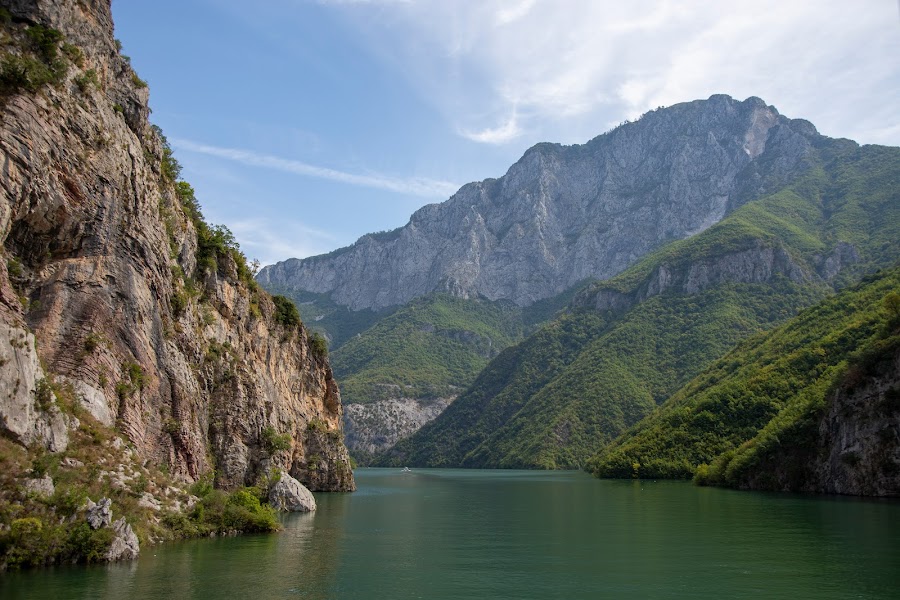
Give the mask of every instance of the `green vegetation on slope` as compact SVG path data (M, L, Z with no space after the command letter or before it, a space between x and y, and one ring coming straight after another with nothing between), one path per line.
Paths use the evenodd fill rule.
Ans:
M822 413L827 390L836 383L851 357L872 347L885 329L889 314L883 308L884 298L900 287L900 268L885 274L869 277L862 283L809 309L769 334L757 336L743 343L681 389L660 408L603 450L589 463L589 470L602 477L689 478L702 465L701 480L726 483L734 480L774 443L807 434L811 423Z
M825 140L816 162L806 174L778 192L744 205L717 225L696 236L667 245L611 280L599 283L580 293L581 304L603 290L620 292L627 307L605 314L580 309L560 318L493 360L464 394L436 420L377 459L381 463L441 466L568 468L583 466L587 458L743 339L783 321L831 291L824 279L839 273L830 283L841 285L860 273L894 263L900 250L888 241L900 239L900 204L895 195L900 186L900 150L856 145L845 141ZM718 268L726 274L689 291L673 289L640 302L652 279L663 265L669 273L708 272ZM771 250L784 276L765 272L776 266L753 262L753 255ZM760 283L728 283L741 268L751 270L745 276ZM716 266L721 259L732 264Z
M710 361L720 356L748 335L790 315L821 296L821 291L781 279L773 284L727 284L690 296L664 295L651 298L633 308L580 349L574 361L549 383L531 396L521 410L464 458L463 466L497 466L505 468L581 468L599 445L610 441L653 409Z
M280 528L272 510L259 501L267 496L269 482L262 481L263 486L226 492L214 489L210 483L202 481L185 490L184 484L153 464L145 465L122 444L114 430L101 424L82 408L71 387L46 383L39 387L40 410L50 410L51 404L78 419L78 429L72 432L68 448L62 453L51 453L39 448L26 448L0 435L0 567L15 568L78 562L84 563L103 562L114 538L114 532L108 527L92 529L84 519L84 505L88 499L109 498L112 502L113 520L125 517L142 544L180 538L239 531L273 531ZM142 500L146 493L184 505L194 493L200 500L186 513L177 512L164 504L159 513ZM30 478L50 477L54 484L53 494L46 495L27 489L24 485ZM119 464L123 467L122 475L116 472Z
M378 311L368 309L354 311L331 300L327 295L280 288L276 286L266 286L267 291L273 294L280 294L292 300L299 309L307 327L311 330L327 337L332 352L337 350L350 339L372 327L376 322L393 314L399 307L386 308Z
M852 318L834 320L835 329L802 352L818 358L818 364L807 373L822 371L820 375L787 399L784 408L753 437L734 449L723 452L710 465L700 464L695 473L695 483L744 487L750 480L755 488L802 490L811 476L811 466L817 462L816 453L826 449L820 442L820 425L830 402L838 391L846 394L876 377L891 371L893 361L900 351L900 302L899 269L884 278L889 282L886 289L879 280L867 285L867 291L851 290L835 300L837 309L854 311ZM900 412L900 396L895 388L893 394L886 392L882 401L872 405L863 419L886 419ZM843 348L832 352L831 345L843 346L853 335L868 329L870 321L876 324L874 335L861 341L849 355ZM866 466L870 472L895 473L897 468L887 453L883 453L880 460ZM897 442L889 427L881 430L878 437L883 451ZM841 456L845 462L859 461L859 457L851 451ZM820 308L828 317L834 317L827 305ZM896 291L889 291L877 302L880 292L891 287ZM845 355L845 359L834 365L835 358Z
M573 359L578 350L606 326L606 322L600 314L587 313L582 315L565 315L543 327L519 345L503 351L480 373L469 389L452 404L434 421L426 425L411 437L401 441L385 454L376 458L375 464L445 467L460 466L468 453L518 412L528 399L561 372Z
M481 300L465 300L438 294L414 300L377 323L365 332L353 338L333 353L332 362L345 402L365 403L392 397L434 398L454 395L470 383L474 377L497 352L522 338L521 310L511 304Z
M377 460L387 464L515 468L580 468L601 443L607 442L643 417L704 366L750 334L761 330L766 324L784 319L823 295L821 288L801 286L781 278L776 284L731 284L690 296L665 295L650 299L622 315L582 311L567 314L491 362L467 391L436 420Z

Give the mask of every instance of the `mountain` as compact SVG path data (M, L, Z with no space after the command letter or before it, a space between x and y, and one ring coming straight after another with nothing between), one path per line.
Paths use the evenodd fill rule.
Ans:
M584 279L608 279L663 244L701 232L743 204L783 186L806 168L807 158L820 137L809 122L788 119L756 97L740 102L719 94L710 98L656 110L581 145L538 144L530 149L503 177L465 185L446 202L426 206L414 213L407 225L393 231L363 236L354 245L323 255L300 260L292 259L263 268L256 279L269 289L326 295L333 302L356 311L391 307L434 292L446 292L458 297L509 300L521 306L562 293Z
M372 454L386 449L414 432L441 413L474 379L488 361L504 349L518 342L550 313L560 309L572 294L539 302L527 308L521 308L508 301L491 301L484 299L462 299L444 294L432 294L411 301L339 347L331 355L335 375L341 383L347 446L358 462L368 462Z
M70 2L17 0L0 8L0 160L0 237L4 259L0 263L0 561L10 566L62 561L111 559L136 553L138 538L147 542L218 531L271 529L278 526L257 497L279 478L293 476L314 490L352 490L355 485L342 435L342 410L338 388L326 356L286 299L272 298L257 285L228 228L206 224L190 185L179 179L180 168L160 131L148 123L148 90L114 40L109 0ZM83 507L90 497L98 518L88 526ZM110 509L119 520L114 532L108 518ZM131 554L109 555L126 546Z
M900 495L900 275L900 267L868 276L860 283L806 311L771 332L745 341L673 395L664 405L595 456L589 465L598 476L685 477L696 475L699 482L729 485L742 488L875 495Z
M439 418L376 459L376 463L439 466L565 468L583 467L591 456L652 411L740 341L781 322L865 274L900 260L896 239L900 239L900 150L820 137L812 140L802 173L775 192L747 202L705 232L661 247L615 278L594 284L577 295L566 313L490 362L471 386Z
M478 347L466 343L483 337L492 324L479 321L487 302L506 302L530 311L521 333L530 333L536 324L551 317L587 281L611 277L662 245L700 233L749 201L788 185L812 168L812 159L822 138L807 121L787 119L757 97L741 102L722 95L653 111L583 145L540 144L530 149L501 179L468 184L446 202L421 208L401 229L365 236L352 246L322 256L279 263L261 270L257 280L270 291L293 298L314 328L330 340L336 370L347 391L345 421L350 447L362 462L435 417L475 376L486 361ZM428 330L426 310L414 316L406 309L417 298L434 298L442 294L459 299L454 309L470 326L461 331L450 357L442 353L450 341ZM376 367L352 358L362 346L370 357L398 356L395 366ZM408 361L409 347L398 354L397 338L414 327L417 361ZM498 352L522 337L489 334L491 349ZM439 394L422 392L422 384L445 389ZM432 368L449 360L458 364L450 370ZM460 368L458 352L466 353L466 368ZM412 378L419 383L403 388Z

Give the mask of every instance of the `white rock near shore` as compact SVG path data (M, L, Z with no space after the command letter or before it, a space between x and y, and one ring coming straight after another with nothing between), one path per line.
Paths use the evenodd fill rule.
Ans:
M311 512L316 510L316 502L314 497L310 491L296 479L285 473L283 473L280 480L271 487L269 494L269 503L275 510L294 512Z

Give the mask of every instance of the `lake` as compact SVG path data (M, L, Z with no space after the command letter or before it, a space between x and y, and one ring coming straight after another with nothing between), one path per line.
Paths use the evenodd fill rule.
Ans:
M359 490L352 494L316 494L319 508L314 514L285 516L283 533L198 540L144 549L141 559L131 564L57 568L0 575L0 598L79 598L176 599L277 598L794 598L900 598L900 502L744 492L696 487L684 482L601 481L579 472L436 470L358 469L356 475Z

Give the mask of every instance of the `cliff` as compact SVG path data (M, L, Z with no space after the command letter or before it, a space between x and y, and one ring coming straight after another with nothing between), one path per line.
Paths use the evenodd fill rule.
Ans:
M875 339L864 343L852 354L844 368L838 369L827 389L803 395L757 435L730 454L714 461L708 475L710 482L746 489L900 497L900 353L900 338L897 327L900 322L900 297L895 293L886 295L884 315L891 315Z
M354 486L348 455L342 443L340 395L326 356L311 345L307 328L285 316L256 284L228 229L206 225L189 185L177 180L179 168L159 130L148 123L148 91L114 40L109 0L70 2L23 0L5 2L0 120L0 232L5 258L0 264L0 432L18 444L62 454L85 420L116 429L146 465L164 469L175 481L190 482L214 476L217 487L231 488L253 484L277 467L315 490L351 490Z
M391 232L364 236L352 246L324 255L301 260L291 259L263 269L257 280L271 289L328 294L333 301L356 310L401 304L434 291L445 291L464 298L508 299L522 306L559 294L586 278L605 279L615 275L655 248L703 231L742 204L787 183L805 170L809 153L821 138L807 121L787 119L757 97L740 102L719 94L707 100L691 102L653 111L583 145L540 144L530 149L503 177L466 185L445 202L424 207L414 214L407 225Z

